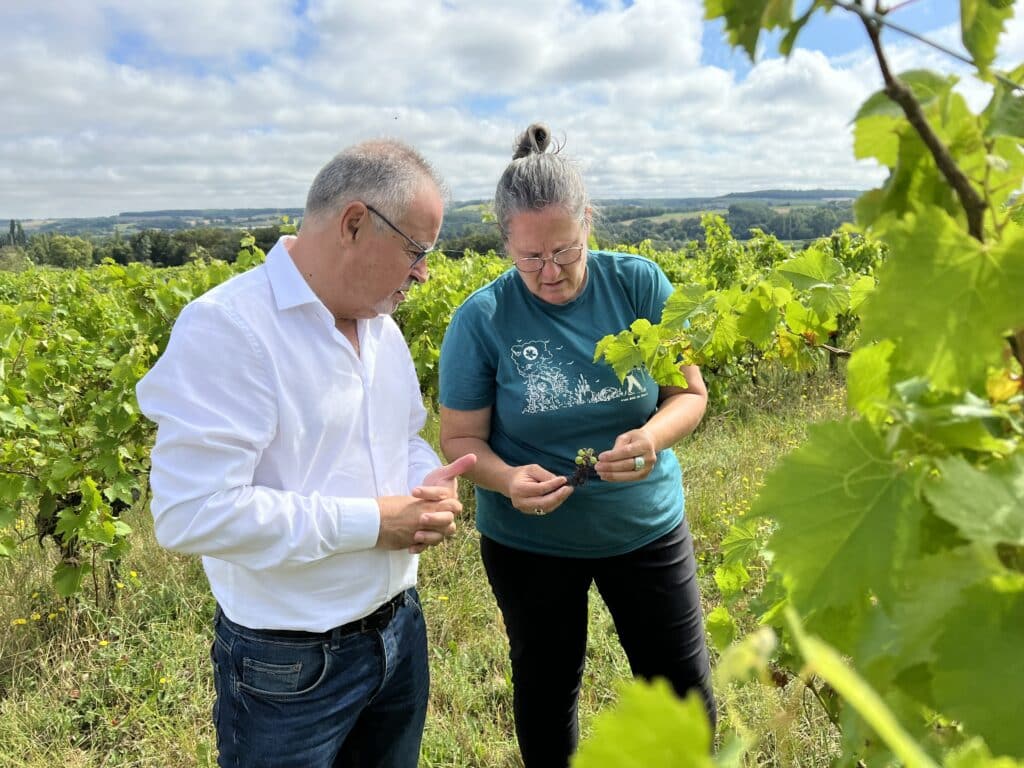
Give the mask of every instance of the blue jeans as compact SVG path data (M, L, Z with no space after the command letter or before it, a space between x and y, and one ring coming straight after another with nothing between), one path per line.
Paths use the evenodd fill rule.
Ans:
M384 627L342 627L319 635L251 629L232 622L218 608L215 619L215 639L211 650L216 693L213 711L220 766L280 768L337 768L362 766L416 768L428 700L429 676L425 626L415 588L401 595L393 615Z

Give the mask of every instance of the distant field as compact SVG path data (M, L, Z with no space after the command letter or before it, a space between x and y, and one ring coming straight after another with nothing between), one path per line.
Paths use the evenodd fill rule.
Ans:
M705 214L712 213L723 215L727 214L727 209L723 208L712 208L698 211L678 212L668 213L652 217L625 220L620 223L625 224L630 224L642 220L658 223L687 220L692 219L698 219Z

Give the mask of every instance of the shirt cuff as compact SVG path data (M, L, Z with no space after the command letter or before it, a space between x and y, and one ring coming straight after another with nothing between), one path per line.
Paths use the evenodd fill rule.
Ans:
M339 500L336 531L338 538L335 548L338 552L371 549L375 547L379 536L381 519L379 506L374 498L350 498Z

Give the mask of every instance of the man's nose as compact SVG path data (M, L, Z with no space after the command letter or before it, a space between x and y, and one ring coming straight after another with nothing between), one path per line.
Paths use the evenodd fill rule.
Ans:
M419 283L425 283L429 277L429 271L427 263L427 257L419 261L413 268L410 273L413 278Z

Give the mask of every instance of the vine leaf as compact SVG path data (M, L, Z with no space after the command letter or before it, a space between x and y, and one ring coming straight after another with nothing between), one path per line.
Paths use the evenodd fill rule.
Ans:
M724 605L719 605L709 612L705 620L705 625L713 645L718 652L724 651L736 638L739 632L736 622Z
M703 301L707 290L703 285L691 284L676 288L666 301L661 315L661 325L672 330L682 330L690 319L700 311L705 312L710 311L711 306Z
M825 284L832 283L843 271L842 263L817 248L812 248L799 255L785 261L778 266L777 270L799 290L807 290L819 284Z
M995 83L992 98L984 113L988 118L988 124L985 129L985 137L1002 136L1008 136L1016 138L1024 138L1024 95L1000 80ZM1015 82L1021 82L1024 78L1024 64L1009 74L1009 78Z
M737 320L737 327L740 333L757 347L763 349L769 344L780 319L779 311L773 300L773 289L766 281L762 281L751 292L745 306Z
M56 567L52 578L56 590L61 597L70 597L80 590L82 579L92 570L89 564L75 565L61 563Z
M865 672L879 687L886 686L903 671L921 665L928 665L935 661L934 644L943 626L951 620L959 620L952 612L951 595L957 595L972 586L983 582L1002 568L994 554L974 547L965 546L924 557L905 571L898 595L887 612L876 612L857 654ZM926 680L922 700L928 701L932 698L928 687L930 680ZM903 684L909 686L911 678L902 677Z
M1001 543L1024 547L1024 455L1019 455L994 463L985 469L974 467L961 457L955 456L936 461L943 480L928 487L925 492L937 515L953 524L969 539L983 544L994 545Z
M720 547L724 564L729 565L740 564L752 561L760 553L761 543L757 531L757 525L751 521L742 521L734 524L727 533L723 539Z
M1021 629L1024 625L1024 575L1013 573L989 579L985 584L961 592L952 614L957 620L945 623L936 644L933 688L947 714L962 720L968 732L984 734L987 742L997 753L1024 755L1024 731L1021 727L1021 713L1024 709L1024 657L1021 653Z
M854 156L858 159L875 159L891 169L897 165L902 134L908 124L901 107L882 89L870 96L859 109L854 119ZM944 99L957 81L956 77L943 76L927 70L912 70L899 75L900 80L906 84L924 109Z
M597 344L595 348L594 362L597 362L602 356L613 369L620 382L635 368L643 365L644 359L640 348L636 346L634 333L630 330L624 330L616 334L603 337Z
M987 248L972 238L946 213L933 207L906 217L886 230L892 256L880 271L878 287L862 306L863 335L866 340L893 339L897 346L898 373L928 376L934 386L955 391L974 385L983 388L988 366L999 364L1004 346L1003 336L1009 328L1024 326L1024 303L1008 286L1024 284L1024 229L1008 230L1000 244Z
M810 668L838 691L841 695L874 730L902 764L922 768L938 768L925 751L909 736L893 713L879 696L855 671L850 668L840 654L816 637L806 635L795 612L791 608L787 612L787 619L799 650Z
M597 716L593 726L593 735L582 744L572 763L572 768L595 768L609 766L620 768L650 768L654 766L672 766L680 768L711 768L714 764L711 757L711 731L702 701L697 693L691 692L684 701L677 698L665 680L657 679L652 683L634 681L623 688L617 706Z
M849 406L862 414L870 421L877 424L886 416L891 387L891 359L894 349L892 341L885 340L877 344L856 350L851 357L847 369L847 401Z
M899 569L917 554L920 522L925 510L915 493L919 471L900 467L888 453L882 437L867 421L844 421L811 426L808 442L786 457L769 476L751 514L774 519L778 526L767 545L774 556L774 567L782 573L792 599L803 613L855 613L867 595L891 596ZM821 627L821 631L834 635L835 628Z
M980 73L984 74L995 57L998 41L1007 21L1013 14L1012 2L1004 0L960 0L962 36L963 44L971 54Z
M986 744L980 739L973 739L959 749L949 755L944 763L945 768L1024 768L1024 763L1005 757L994 758Z

